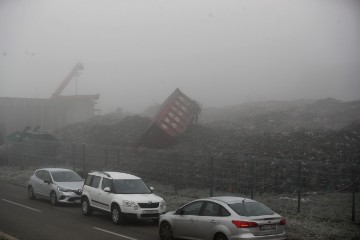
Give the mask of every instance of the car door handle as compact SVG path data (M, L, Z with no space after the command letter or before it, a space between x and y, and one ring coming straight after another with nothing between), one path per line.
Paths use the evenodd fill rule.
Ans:
M216 221L215 220L211 220L210 223L216 223Z

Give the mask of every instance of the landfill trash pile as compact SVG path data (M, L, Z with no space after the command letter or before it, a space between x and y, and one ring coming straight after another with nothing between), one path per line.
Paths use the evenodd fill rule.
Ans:
M113 115L105 115L105 117L96 117L86 122L78 123L69 126L58 130L54 133L61 141L67 141L91 144L104 145L127 146L131 146L136 143L137 140L151 121L150 118L135 116L122 116L117 117Z
M203 121L196 125L191 125L185 133L178 137L176 145L169 149L181 151L189 151L202 153L233 154L240 153L246 156L251 156L296 159L310 159L339 158L339 152L342 152L342 157L359 156L360 142L360 132L359 128L360 114L360 101L344 102L333 99L326 99L317 101L283 102L278 103L274 102L242 105L237 112L221 109L222 117L218 114L214 121L210 116L215 116L214 111L210 114L205 107L202 113L207 117L207 122ZM55 134L60 140L102 145L127 146L134 146L139 138L151 121L149 117L116 115L110 114L92 119L86 122L75 124L59 130ZM235 116L243 116L236 121Z
M211 109L204 109L200 117L200 122L215 124L221 127L229 129L241 129L249 131L255 134L269 132L289 132L313 129L311 130L324 129L340 129L353 122L360 119L360 101L344 102L330 98L315 101L303 100L284 102L268 102L246 103L236 106L219 109L209 108Z

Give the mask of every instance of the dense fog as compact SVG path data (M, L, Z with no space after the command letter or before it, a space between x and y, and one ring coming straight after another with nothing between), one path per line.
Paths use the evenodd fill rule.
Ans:
M0 0L0 97L11 97L49 98L75 64L80 61L85 66L80 76L66 87L62 95L93 94L100 93L99 107L104 114L119 107L129 111L137 112L156 103L160 104L175 88L179 88L186 94L204 106L227 106L249 101L336 98L345 101L359 99L360 87L360 3L355 0L334 1L314 0L295 1L281 0L216 1L212 0L186 1L107 1L69 0L64 1L48 0Z

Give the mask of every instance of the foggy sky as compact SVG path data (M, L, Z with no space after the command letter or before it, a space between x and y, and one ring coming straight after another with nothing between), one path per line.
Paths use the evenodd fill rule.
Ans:
M206 107L233 105L248 101L277 100L289 100L307 98L316 99L332 97L347 101L360 99L360 5L358 0L237 0L233 1L215 0L124 0L0 0L0 97L26 97L49 98L75 64L80 61L86 67L78 80L78 94L101 94L100 107L103 113L114 110L118 107L137 112L154 103L162 103L175 88L179 88L186 94ZM75 81L72 81L61 95L75 95Z

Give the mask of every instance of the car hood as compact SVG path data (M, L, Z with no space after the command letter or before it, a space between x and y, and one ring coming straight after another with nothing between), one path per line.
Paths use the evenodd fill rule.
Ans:
M55 182L56 185L62 188L71 190L75 190L82 189L84 182L85 181L80 181L78 182Z
M122 199L123 200L131 201L137 203L160 202L163 200L162 198L154 194L116 194L118 195L117 197Z
M173 219L178 215L174 215L175 211L171 211L167 212L163 214L160 215L160 217L162 220L166 220L165 219L169 221L173 221Z

